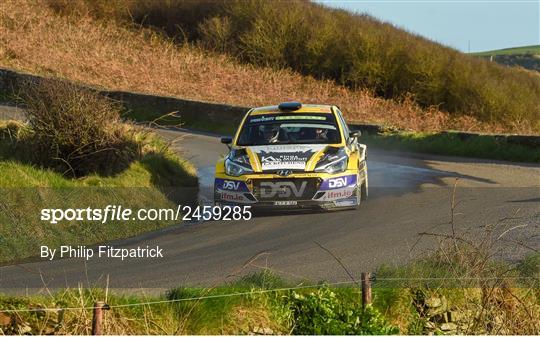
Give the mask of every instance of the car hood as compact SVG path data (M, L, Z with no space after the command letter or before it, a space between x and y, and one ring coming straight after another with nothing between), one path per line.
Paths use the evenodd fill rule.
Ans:
M325 144L285 144L283 145L250 146L248 151L258 165L254 168L256 172L272 172L280 170L305 171L307 167L311 167L315 164L312 162L319 158L319 154L329 146Z

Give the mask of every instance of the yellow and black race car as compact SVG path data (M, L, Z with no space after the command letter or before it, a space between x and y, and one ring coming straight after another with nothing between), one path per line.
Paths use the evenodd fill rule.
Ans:
M296 102L286 102L278 105L251 109L243 119L234 137L224 137L220 140L230 148L230 152L216 163L214 195L216 205L250 205L255 209L298 208L318 208L327 209L356 208L368 196L368 181L366 157L367 151L366 145L358 143L359 132L351 132L337 106L304 104Z

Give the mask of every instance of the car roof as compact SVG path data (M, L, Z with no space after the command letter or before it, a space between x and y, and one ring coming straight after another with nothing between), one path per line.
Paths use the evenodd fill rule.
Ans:
M256 115L278 113L332 113L332 105L314 104L302 104L301 108L296 110L280 110L278 105L265 106L261 107L253 108L250 113L250 115Z

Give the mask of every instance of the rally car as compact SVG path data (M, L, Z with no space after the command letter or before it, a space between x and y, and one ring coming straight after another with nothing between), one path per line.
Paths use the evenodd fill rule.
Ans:
M275 106L268 106L250 109L244 117L234 137L223 137L220 141L229 147L229 153L217 162L215 171L214 198L216 205L251 205L254 209L299 208L337 209L356 208L368 195L367 146L358 142L360 131L350 131L338 107L329 105L302 104L298 102L286 102Z

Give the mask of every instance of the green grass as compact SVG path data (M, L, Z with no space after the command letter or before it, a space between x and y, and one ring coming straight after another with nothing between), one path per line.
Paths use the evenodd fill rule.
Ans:
M204 334L208 335L231 334L249 334L264 328L271 329L273 334L286 334L297 332L300 323L310 331L318 327L324 330L344 317L335 313L352 314L352 323L361 311L361 292L358 286L333 286L307 281L293 283L267 271L246 275L238 280L209 288L189 287L174 288L161 295L129 295L92 287L59 291L48 295L36 295L21 297L0 295L0 309L54 308L67 307L88 309L66 311L60 323L56 314L22 312L17 315L18 321L30 326L33 334L57 333L73 335L89 333L93 302L104 301L113 308L109 311L105 311L104 334L124 335L131 334L145 335L162 334ZM398 278L450 276L461 270L459 263L439 264L424 258L407 265L394 267L384 266L377 270L372 292L373 304L372 312L379 316L377 326L398 327L401 334L424 335L428 332L443 333L439 328L431 330L426 328L426 321L437 322L440 328L440 313L433 315L425 305L429 299L438 298L445 302L443 311L477 314L479 320L493 322L491 315L500 315L502 310L512 310L513 333L530 332L535 323L531 321L521 327L517 323L529 314L538 316L538 312L526 313L521 306L499 305L506 302L513 303L511 297L505 297L495 289L489 295L491 300L482 304L481 286L461 287L454 284L431 284L415 281L393 285L379 280L390 277ZM534 285L522 288L512 288L513 294L532 310L540 305L534 294ZM538 258L533 256L524 260L521 265L526 264L528 268L521 270L524 276L535 276L538 271ZM482 323L468 332L489 334L500 330L495 326L489 332ZM14 333L12 325L2 327L6 333ZM298 313L299 304L305 310ZM149 302L159 303L140 305Z
M280 288L292 285L284 280L270 273L258 273L235 282L208 289L204 288L183 287L172 289L166 293L167 300L176 300L201 297L226 295L236 293L247 293L246 295L214 298L200 301L194 305L191 301L177 303L173 305L180 317L189 315L189 319L185 326L188 331L205 334L239 334L248 333L254 326L261 325L269 327L276 332L285 333L287 329L286 315L280 308L280 296L287 292L258 294L259 290Z
M175 155L167 149L164 142L152 135L140 136L139 141L145 144L145 153L141 158L132 162L127 169L113 176L101 176L93 174L76 179L68 178L55 171L34 165L27 160L27 152L32 149L5 136L8 123L4 122L0 124L0 192L2 196L0 206L0 263L39 255L39 245L47 245L52 248L62 245L89 245L132 236L171 225L173 221L109 221L103 224L93 221L66 221L56 224L40 221L40 213L42 208L104 208L108 205L120 205L136 210L140 208L175 208L177 204L192 203L197 192L197 184L196 171L191 164ZM20 124L11 122L11 126Z
M104 328L105 333L118 335L135 334L141 335L152 334L247 334L255 328L265 327L270 328L276 333L284 334L288 332L290 323L287 319L287 310L284 305L282 296L288 292L256 294L258 290L272 288L280 284L285 284L284 280L267 273L258 273L236 282L225 284L212 288L176 288L163 295L136 296L115 294L112 290L107 296L104 289L89 288L85 289L67 289L48 296L35 296L17 297L0 295L0 309L21 309L31 307L91 307L95 301L102 300L112 306L134 304L149 302L187 299L197 297L226 295L240 292L249 294L244 295L202 300L194 300L146 305L138 305L115 308L105 313L106 317ZM58 325L57 334L89 334L92 309L85 310L66 311L61 325ZM58 317L50 317L28 313L20 313L19 322L25 322L33 328L33 333L52 332ZM270 284L264 285L264 282L279 282ZM4 331L11 332L4 327ZM257 282L264 279L263 283Z
M106 334L213 334L248 334L258 329L269 328L276 334L288 334L294 326L294 318L290 307L293 290L281 290L273 292L259 292L271 289L300 286L294 293L308 295L316 293L319 288L327 289L324 294L331 292L336 295L335 302L347 308L359 308L361 296L357 287L331 287L320 285L293 284L269 272L262 272L249 275L237 281L210 288L183 287L172 289L165 294L145 296L123 295L95 288L68 289L54 293L48 296L38 295L22 297L0 295L0 309L22 309L32 307L45 307L49 308L62 307L91 307L95 301L104 301L114 308L105 313L106 319L103 327ZM50 333L54 331L58 334L89 334L92 309L65 311L62 324L58 324L58 316L30 313L18 313L19 322L24 322L33 328L32 333ZM178 301L170 303L161 303L149 305L134 305L140 302ZM217 297L197 300L184 300L200 297ZM133 305L114 309L115 305ZM320 298L322 304L331 298ZM243 295L226 296L239 293ZM326 313L319 313L323 318ZM7 327L4 331L11 332Z
M531 45L527 46L512 48L508 48L479 52L471 53L471 55L479 56L502 55L512 55L535 54L540 54L540 45Z
M414 132L397 132L393 133L386 133L374 135L361 135L360 142L370 146L387 150L404 151L433 154L477 158L523 162L540 162L540 148L528 147L510 143L506 138L498 139L495 136L485 135L472 136L468 138L460 137L460 135L452 132L442 133Z

